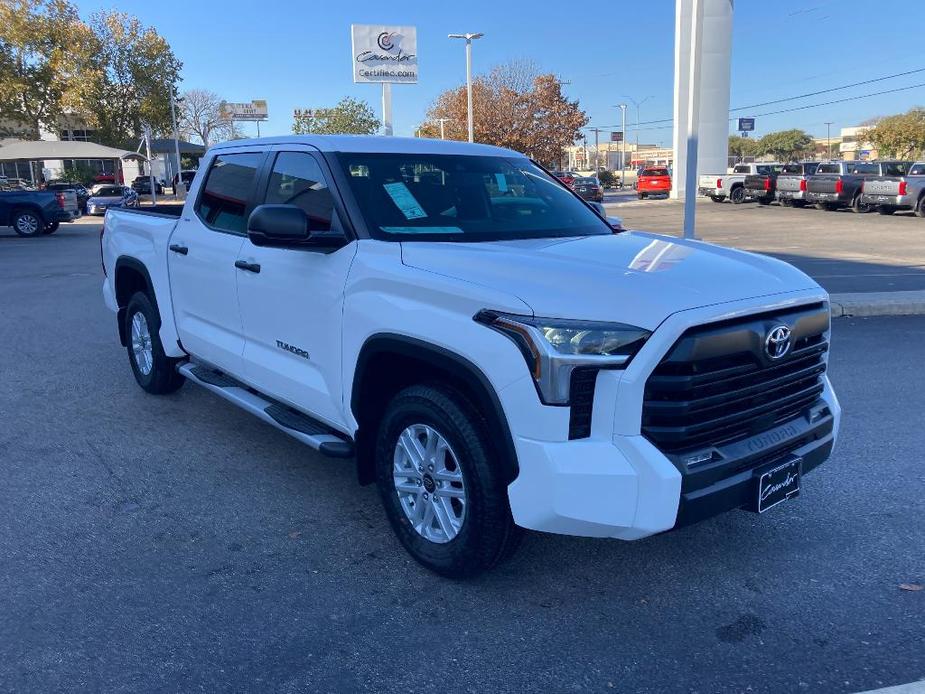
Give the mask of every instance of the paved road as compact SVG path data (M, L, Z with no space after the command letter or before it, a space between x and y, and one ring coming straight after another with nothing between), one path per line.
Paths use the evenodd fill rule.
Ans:
M831 369L845 407L844 434L834 459L805 479L804 496L761 517L737 512L670 534L631 544L531 534L513 560L478 581L456 584L428 573L409 560L389 531L374 488L357 488L349 462L320 459L284 435L191 385L170 397L149 397L136 387L99 294L100 269L92 228L38 240L0 239L0 584L0 691L403 691L848 692L925 678L925 593L900 590L900 583L925 583L925 468L922 457L925 374L921 367L925 318L839 319Z
M917 290L925 289L925 220L908 213L885 216L874 214L855 215L849 211L825 212L814 209L794 209L748 203L740 205L716 204L704 199L697 205L697 227L700 237L711 242L770 254L797 265L831 292L855 292ZM637 200L630 193L608 195L604 202L611 212L622 217L627 227L680 236L682 227L682 206L679 202L660 199Z

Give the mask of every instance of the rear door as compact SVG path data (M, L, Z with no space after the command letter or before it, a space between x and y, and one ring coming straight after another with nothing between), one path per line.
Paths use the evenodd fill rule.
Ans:
M238 151L218 154L212 160L204 182L199 191L191 213L185 212L170 240L168 258L172 297L178 333L184 348L195 357L235 376L243 376L244 339L237 295L237 276L239 271L234 265L245 239L247 218L253 206L258 171L266 155L262 152Z
M253 268L237 272L238 296L245 338L244 365L247 381L261 391L336 426L344 424L341 395L341 365L344 286L358 244L352 243L338 249L309 247L297 248L258 247L246 239L239 249L239 260ZM330 186L326 166L319 154L308 146L288 145L276 147L267 165L268 173L261 203L298 205L308 214L311 231L344 231L344 213Z

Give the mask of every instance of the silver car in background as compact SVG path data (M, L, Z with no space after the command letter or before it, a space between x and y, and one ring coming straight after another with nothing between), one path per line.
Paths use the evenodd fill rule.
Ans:
M98 187L87 201L86 208L88 215L104 215L107 209L111 207L124 208L136 208L140 205L138 193L126 186L109 184Z

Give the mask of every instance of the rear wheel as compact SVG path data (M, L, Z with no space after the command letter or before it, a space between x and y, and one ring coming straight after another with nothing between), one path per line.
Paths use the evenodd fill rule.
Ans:
M59 229L60 223L58 222L53 222L53 223L46 225L43 230L43 234L48 235L53 233Z
M925 195L924 197L920 198L914 210L915 214L919 217L925 218Z
M507 495L506 484L484 421L473 406L457 391L444 386L416 385L401 391L389 404L380 424L376 449L376 475L381 498L390 522L401 543L418 562L441 575L457 578L475 575L489 569L512 554L523 532L513 523Z
M32 237L41 235L45 225L43 221L36 212L25 210L21 210L14 213L12 220L12 226L17 235L24 237Z
M746 197L744 187L738 186L733 188L730 194L730 199L733 204L740 204L744 202Z
M147 294L139 292L132 296L126 309L125 318L125 327L126 343L130 365L137 383L144 390L153 394L167 394L178 390L185 381L184 377L176 371L178 360L168 357L165 353L159 336L160 320L157 310Z
M850 207L853 213L859 214L866 213L871 211L871 206L861 201L861 195L856 195L852 200Z

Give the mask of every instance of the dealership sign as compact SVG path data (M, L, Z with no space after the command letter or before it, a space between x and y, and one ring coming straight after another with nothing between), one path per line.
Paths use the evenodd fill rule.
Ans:
M751 132L755 130L755 118L738 118L738 127L737 129L741 132Z
M355 83L418 83L418 63L416 43L416 28L409 26L351 25L352 37L353 77Z
M244 103L222 102L221 107L221 115L224 120L239 121L263 121L268 119L268 109L266 100L253 100L252 102Z

